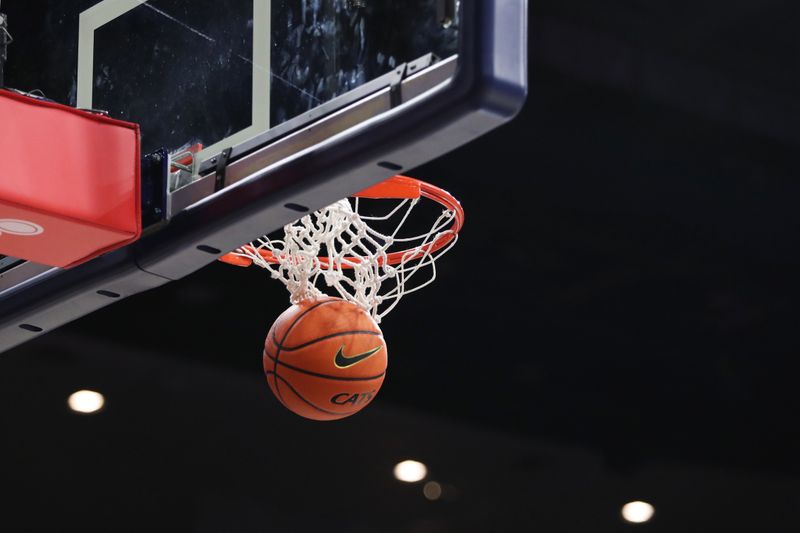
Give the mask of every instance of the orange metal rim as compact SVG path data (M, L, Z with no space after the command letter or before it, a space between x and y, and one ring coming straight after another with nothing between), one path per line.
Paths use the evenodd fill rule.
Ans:
M413 178L405 176L395 176L383 182L352 196L360 198L379 199L414 199L423 197L438 203L447 210L455 213L453 225L450 229L439 234L433 241L418 249L410 249L393 252L387 255L387 264L396 265L406 261L413 260L439 251L451 244L463 227L465 220L465 213L459 201L450 193L432 184ZM234 266L249 267L253 263L252 259L233 253L221 257L220 261ZM270 250L258 250L257 252L265 261L275 264L280 263ZM256 253L255 248L249 244L241 248L249 253ZM319 257L320 262L323 267L327 267L329 262L328 257ZM346 261L357 262L358 258L348 257ZM353 268L345 264L341 268Z

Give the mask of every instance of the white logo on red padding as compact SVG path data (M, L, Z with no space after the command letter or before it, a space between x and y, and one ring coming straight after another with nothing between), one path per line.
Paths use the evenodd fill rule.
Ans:
M44 228L41 226L35 223L27 221L14 219L0 219L0 237L4 232L10 235L27 237L40 235L44 232Z

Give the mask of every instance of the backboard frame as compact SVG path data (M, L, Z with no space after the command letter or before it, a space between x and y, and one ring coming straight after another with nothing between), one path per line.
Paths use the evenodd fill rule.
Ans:
M200 180L185 191L179 190L171 196L172 220L137 243L71 270L46 269L25 263L0 275L0 353L119 300L184 277L217 260L221 256L264 233L264 227L278 228L298 218L297 205L316 210L395 175L430 161L477 138L511 120L521 110L527 95L527 0L484 0L477 2L461 2L461 43L457 63L442 61L419 72L387 77L355 102L346 101L333 106L324 117L307 116L276 139L270 139L263 145L253 139L233 148L229 166L225 170L225 187L218 191L209 185L217 179L213 155L199 170ZM301 151L269 160L304 134L312 136ZM11 286L3 281L20 273L19 269L29 269L31 276ZM369 120L353 121L353 116L369 116Z

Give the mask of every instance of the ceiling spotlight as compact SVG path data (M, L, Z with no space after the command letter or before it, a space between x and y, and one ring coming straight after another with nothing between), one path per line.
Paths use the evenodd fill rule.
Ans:
M105 400L104 396L98 392L87 390L81 390L72 394L68 399L68 404L71 409L76 412L85 414L89 414L97 412L104 406Z
M427 475L427 469L426 465L420 462L412 460L406 460L397 464L394 468L394 475L396 479L403 482L412 483L418 482L424 479Z
M645 523L651 520L655 511L654 507L649 503L642 501L633 501L626 504L622 507L621 513L624 520L630 523L638 524Z

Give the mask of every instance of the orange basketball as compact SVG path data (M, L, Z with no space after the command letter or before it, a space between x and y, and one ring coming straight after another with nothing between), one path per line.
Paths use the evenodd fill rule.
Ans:
M357 305L341 299L328 297L317 300L305 301L291 307L278 318L269 331L265 344L263 362L268 384L275 395L287 408L299 415L314 420L333 420L347 417L361 410L373 400L383 382L387 367L387 349L381 330L369 314Z

